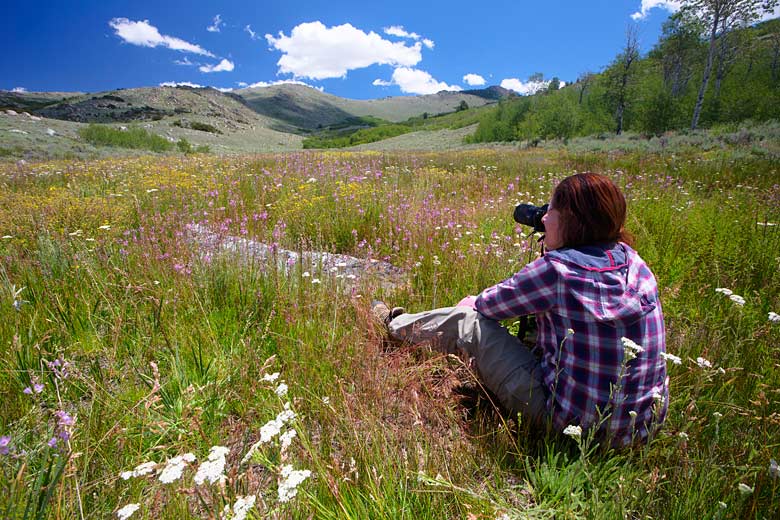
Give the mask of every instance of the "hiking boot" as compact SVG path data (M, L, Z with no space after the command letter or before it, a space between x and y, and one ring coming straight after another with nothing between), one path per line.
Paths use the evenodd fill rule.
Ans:
M392 320L401 314L405 313L405 309L402 307L393 307L391 310L384 302L377 300L373 300L371 306L371 314L375 319L386 327L387 327Z

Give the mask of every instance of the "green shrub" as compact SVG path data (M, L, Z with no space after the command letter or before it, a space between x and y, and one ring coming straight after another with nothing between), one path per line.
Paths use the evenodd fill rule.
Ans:
M80 129L79 133L82 138L91 144L98 146L105 146L135 149L144 149L159 152L169 151L173 148L173 144L164 138L156 134L151 133L141 128L132 128L125 130L118 129L105 125L95 124L91 124L85 128Z

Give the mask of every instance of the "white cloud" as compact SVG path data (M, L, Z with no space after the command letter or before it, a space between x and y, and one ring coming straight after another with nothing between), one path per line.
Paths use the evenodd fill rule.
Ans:
M200 66L199 70L204 73L221 72L227 71L228 72L234 70L234 63L226 59L222 59L218 64L214 65L208 65L208 64Z
M414 69L406 67L399 67L394 70L392 77L390 81L386 81L378 79L371 83L375 86L386 86L395 85L399 86L402 92L414 94L433 94L443 90L454 91L461 91L462 87L455 85L449 85L444 82L437 81L427 72L418 69Z
M391 26L383 29L384 33L393 36L404 38L409 38L415 40L419 40L420 36L414 32L410 33L405 30L402 26Z
M119 37L126 42L135 45L153 48L159 46L167 47L173 50L214 57L212 53L195 44L190 43L175 37L160 34L157 28L151 25L148 20L138 21L132 21L126 18L115 18L108 22Z
M641 5L641 10L632 14L631 18L635 20L642 20L646 18L650 10L657 8L661 8L673 13L680 9L680 2L673 0L642 0Z
M206 88L202 85L189 82L164 82L159 84L159 86L166 87L175 87L184 86L194 88Z
M188 57L185 56L183 60L174 60L174 64L185 66L191 66L198 65L198 63L190 61Z
M421 61L421 45L419 41L410 47L401 42L390 42L373 32L366 33L348 24L328 28L320 22L301 23L292 29L290 36L286 36L280 30L278 38L266 33L266 40L271 48L281 51L283 55L278 61L279 73L290 73L297 77L304 77L314 79L345 77L349 70L362 68L377 64L386 64L394 66L413 66Z
M435 45L433 41L427 38L426 38L422 40L422 43L429 49L433 49Z
M213 87L217 90L224 93L229 92L231 92L235 89L231 88L227 88L217 87Z
M18 93L26 93L27 91L28 90L24 87L16 87L12 89L11 92Z
M277 81L267 82L261 81L253 83L248 85L244 82L239 82L238 85L245 88L262 88L269 87L274 85L287 84L292 84L305 86L323 92L325 87L316 87L301 81L297 80L279 80Z
M463 80L467 85L472 86L481 86L486 84L486 80L481 76L477 74L470 73L463 76Z
M501 81L500 86L507 89L512 90L521 95L531 95L545 88L549 85L550 81L532 81L524 82L516 78L508 78Z
M210 32L220 32L220 27L225 25L221 18L221 14L217 14L214 18L213 20L213 24L207 27L207 31Z
M245 26L244 31L247 32L252 40L257 40L258 38L258 34L252 30L250 25L249 24Z
M241 81L236 83L239 87L244 88L242 87L246 87L249 85L245 82Z

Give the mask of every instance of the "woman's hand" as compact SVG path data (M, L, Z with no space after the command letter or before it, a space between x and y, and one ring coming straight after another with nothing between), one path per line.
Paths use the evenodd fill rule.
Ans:
M474 309L475 309L475 302L477 297L472 295L470 295L465 297L456 304L457 307L468 307Z

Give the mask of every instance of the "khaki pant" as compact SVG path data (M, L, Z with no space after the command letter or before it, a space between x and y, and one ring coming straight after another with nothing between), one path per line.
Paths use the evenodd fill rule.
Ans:
M456 354L463 351L474 359L479 376L485 386L496 395L503 406L513 414L521 413L523 418L537 424L543 424L546 417L546 406L547 392L544 387L539 361L526 346L496 321L484 317L476 311L468 307L449 307L413 314L401 314L389 323L390 335L393 339L413 344L430 342L433 348L442 352Z

